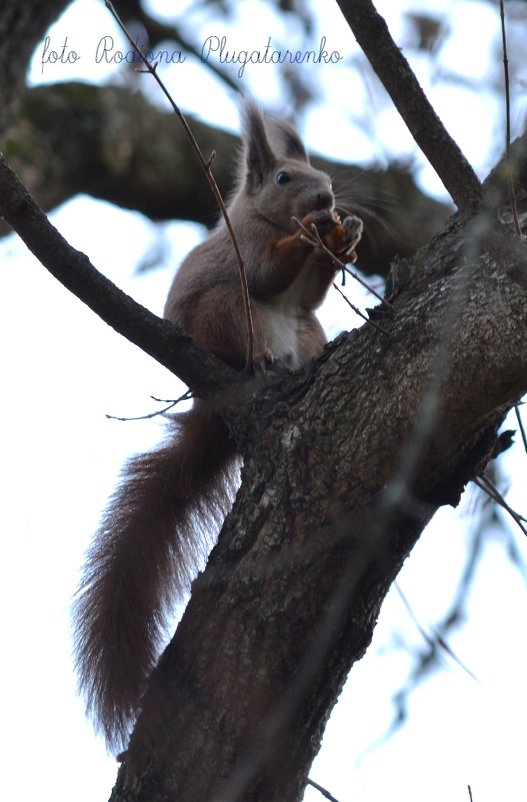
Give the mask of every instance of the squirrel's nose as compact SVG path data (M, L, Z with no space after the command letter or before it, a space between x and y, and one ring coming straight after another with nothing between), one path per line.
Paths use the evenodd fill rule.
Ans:
M319 209L332 209L334 202L334 197L332 192L328 190L329 191L319 192L317 195L317 205Z
M313 202L311 203L309 208L314 211L332 209L334 204L334 197L332 192L328 190L329 191L319 192L317 193Z

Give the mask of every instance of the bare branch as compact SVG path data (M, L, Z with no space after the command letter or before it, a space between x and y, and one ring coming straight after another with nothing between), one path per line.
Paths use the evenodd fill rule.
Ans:
M308 778L307 785L310 785L320 792L322 796L323 796L331 802L339 802L332 794L319 784Z
M448 133L425 95L407 61L393 40L384 19L378 14L371 0L337 0L342 12L361 47L394 103L415 140L437 173L456 204L464 220L470 220L481 208L483 196L481 183L456 143Z
M117 331L167 368L188 385L196 395L208 396L240 379L240 374L216 358L194 345L190 337L168 321L160 319L121 290L95 268L86 255L70 246L48 219L13 171L4 156L0 154L0 215L6 219L36 257L59 281Z
M49 27L64 10L71 0L37 0L21 3L14 0L3 0L1 7L0 32L0 130L10 122L12 112L19 100L27 69L34 49Z
M107 413L105 417L109 419L124 422L146 420L156 417L163 416L181 402L192 399L192 393L188 390L178 398L170 401L166 400L161 400L151 395L151 399L156 402L165 404L164 408L139 416L126 417L116 416Z
M247 333L247 353L245 370L252 373L254 358L254 334L247 278L245 267L241 253L226 207L211 169L214 153L206 160L185 117L157 73L157 64L151 65L133 39L114 8L110 0L105 0L105 4L120 27L130 43L141 59L147 70L154 78L163 92L181 123L210 185L211 189L220 209L233 246L238 267L243 301Z
M202 56L201 49L191 39L184 35L178 24L171 24L163 18L159 19L152 16L144 9L141 0L120 0L119 7L121 17L133 21L139 21L146 31L147 43L151 49L162 43L172 40L184 51L198 59ZM234 77L235 73L233 68L229 71L223 67L209 60L206 66L210 71L228 86L230 90L239 91L239 84Z
M523 534L527 535L527 530L525 527L524 523L526 519L508 505L503 496L498 490L488 476L484 474L480 477L476 477L474 480L475 484L489 496L494 502L500 506L510 515L521 530Z
M511 143L510 128L510 87L507 48L507 43L505 23L505 17L504 0L500 0L500 12L502 40L504 75L505 97L506 121L506 151L507 177L509 188L511 210L515 229L518 235L522 236L521 226L519 220L515 192L513 175L510 163L510 147Z
M340 294L343 299L357 315L363 319L367 323L372 326L376 328L384 334L390 337L390 333L385 329L372 320L350 301L347 297L338 286L334 281L332 287Z
M101 87L73 82L34 86L20 98L19 112L5 136L3 147L10 164L46 212L80 192L140 212L155 221L191 220L210 227L216 223L218 210L197 160L189 158L189 147L183 129L174 124L173 112L165 107L151 105L146 97L123 86L107 85ZM451 209L421 194L409 173L394 165L385 170L363 169L353 165L325 160L311 154L311 165L333 177L338 204L362 202L357 212L365 224L365 234L360 246L361 271L368 275L386 275L393 256L410 257L434 234L450 213ZM236 136L192 118L191 125L203 153L218 152L214 162L214 175L223 197L232 191L234 154L239 144ZM62 143L65 129L68 133L68 159L64 161ZM0 221L0 236L5 236L9 227Z
M519 408L519 404L514 406L515 412L523 443L525 451L527 452L527 436L523 424Z

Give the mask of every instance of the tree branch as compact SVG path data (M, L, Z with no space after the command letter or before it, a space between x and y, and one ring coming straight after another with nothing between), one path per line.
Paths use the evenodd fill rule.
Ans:
M193 152L206 177L213 195L222 215L225 226L230 238L238 269L246 327L247 345L245 369L247 373L252 373L254 362L254 332L246 269L237 239L222 194L219 189L211 167L215 151L206 159L185 116L182 112L164 83L157 73L157 62L154 66L149 62L142 50L136 43L119 16L110 0L105 0L105 4L140 59L145 69L154 79L162 91L180 122L184 130Z
M144 27L145 32L149 49L154 49L160 44L171 40L186 53L193 56L197 59L201 59L201 49L191 39L184 35L179 25L174 22L170 23L164 20L152 17L143 7L141 0L119 0L119 14L130 29L137 28L137 23ZM210 61L206 65L207 69L227 85L229 89L239 93L239 83L235 78L235 69L229 70ZM140 47L144 43L140 42Z
M208 396L240 380L240 374L216 358L194 345L191 339L171 323L158 317L136 302L95 269L86 255L71 247L50 222L8 164L4 156L0 155L0 214L6 219L36 257L63 285L85 303L108 324L183 380L196 395Z
M358 42L387 91L415 140L435 170L452 197L464 221L472 218L481 208L483 196L481 183L456 143L448 133L428 100L403 54L393 40L384 19L378 14L371 0L337 0L341 10Z
M33 87L22 96L18 112L4 139L4 153L17 173L44 210L48 211L78 193L84 193L128 209L134 209L154 220L191 220L212 227L219 214L197 161L190 157L190 148L172 113L151 105L142 93L118 86L99 87L77 82ZM394 256L410 257L434 234L450 213L451 208L423 195L408 172L393 165L386 170L361 168L312 156L312 165L333 176L338 202L358 214L365 222L365 236L359 248L360 269L367 274L385 275ZM237 137L192 118L192 126L204 154L216 151L214 174L224 198L232 190ZM8 227L0 224L0 236Z
M34 0L22 3L17 0L2 0L0 23L0 131L9 121L12 109L18 99L28 64L35 47L53 21L59 16L71 0Z

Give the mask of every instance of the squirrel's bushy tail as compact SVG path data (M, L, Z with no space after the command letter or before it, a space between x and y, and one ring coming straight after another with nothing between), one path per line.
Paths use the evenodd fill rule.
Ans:
M80 691L85 697L89 714L106 738L109 748L116 749L124 744L139 707L147 680L156 663L167 614L173 601L187 590L196 568L206 552L207 536L213 534L217 521L224 518L232 497L232 465L236 454L234 445L222 420L209 412L198 402L192 410L174 418L175 431L168 442L157 450L132 458L124 468L122 482L111 500L100 528L89 551L80 586L74 602L75 649Z

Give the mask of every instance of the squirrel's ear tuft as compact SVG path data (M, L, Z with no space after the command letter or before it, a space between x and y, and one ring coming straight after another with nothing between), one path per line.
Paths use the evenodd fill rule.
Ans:
M244 148L244 160L246 172L245 179L247 190L252 193L261 186L267 175L276 167L276 157L269 142L263 115L259 107L252 100L246 100L242 107L242 136Z
M309 158L301 139L294 127L285 121L277 120L271 120L268 126L271 142L274 149L281 156L302 161L309 164Z

